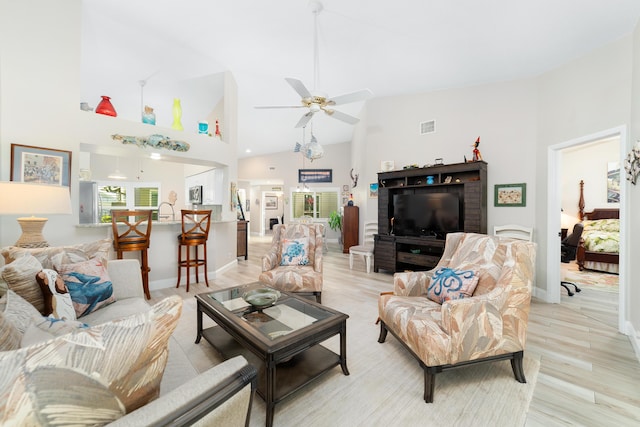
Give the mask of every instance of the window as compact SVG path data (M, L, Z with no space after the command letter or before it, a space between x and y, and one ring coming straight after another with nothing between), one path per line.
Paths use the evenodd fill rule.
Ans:
M291 193L291 200L292 218L295 219L306 216L316 219L328 219L331 213L338 210L339 193L338 189L317 189L316 191L298 192L295 191Z
M160 191L160 187L159 183L139 182L98 182L97 190L98 192L98 205L100 222L105 223L111 222L111 209L154 209L152 220L157 220L158 210L158 200Z

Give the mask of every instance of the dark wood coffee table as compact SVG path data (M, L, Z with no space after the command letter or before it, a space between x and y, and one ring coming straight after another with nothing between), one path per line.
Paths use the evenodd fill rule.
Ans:
M322 374L340 364L344 375L349 375L346 358L346 325L347 315L289 293L281 292L281 296L273 306L260 310L247 305L242 298L242 294L252 289L268 287L260 282L219 291L196 295L197 305L197 344L203 337L227 359L240 354L258 368L258 394L267 402L266 425L272 427L275 405L283 400ZM340 334L340 355L319 344L329 338ZM213 320L217 325L203 330L203 313Z

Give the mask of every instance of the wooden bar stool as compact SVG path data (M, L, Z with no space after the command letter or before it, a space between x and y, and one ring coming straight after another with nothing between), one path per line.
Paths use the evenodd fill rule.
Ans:
M130 251L141 251L141 269L144 292L147 299L150 299L148 274L150 270L148 263L147 251L150 244L150 237L152 226L152 210L111 210L114 250L116 251L118 260L123 258L122 253ZM125 231L121 233L118 228L119 225L127 227Z
M186 291L189 292L190 274L190 268L195 266L195 272L196 282L199 282L198 271L198 266L204 266L205 285L209 288L207 272L207 242L210 226L211 210L185 210L181 210L182 224L182 232L178 237L179 246L178 249L178 275L176 288L180 287L181 273L182 267L186 268L187 280ZM204 253L202 257L198 257L198 248L202 245L204 249ZM186 249L186 260L182 260L182 249L183 245ZM190 247L194 247L194 255L191 259Z

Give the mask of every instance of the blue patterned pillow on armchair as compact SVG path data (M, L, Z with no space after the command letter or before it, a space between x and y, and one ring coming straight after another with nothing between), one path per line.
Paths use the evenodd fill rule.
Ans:
M280 265L284 266L301 265L309 265L309 239L305 237L306 238L288 239L283 239L282 244L282 252Z
M427 298L441 304L446 301L465 298L472 296L475 289L478 283L479 275L474 270L466 270L443 267L437 270L432 277L427 292Z

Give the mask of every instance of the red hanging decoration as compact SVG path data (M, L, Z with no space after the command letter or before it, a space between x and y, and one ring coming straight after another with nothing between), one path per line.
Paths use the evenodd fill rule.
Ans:
M110 97L108 96L102 96L102 99L95 109L96 113L115 117L117 116L117 114L113 106L110 101Z

